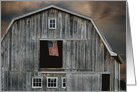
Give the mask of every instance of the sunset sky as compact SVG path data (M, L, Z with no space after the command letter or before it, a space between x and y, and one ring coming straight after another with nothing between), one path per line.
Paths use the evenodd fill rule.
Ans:
M112 48L114 52L115 52L121 55L122 59L126 62L126 2L124 1L2 1L1 4L1 34L2 36L4 32L8 26L12 19L25 14L45 7L51 5L55 5L59 7L67 9L84 15L92 18L95 22L99 28L103 33L108 42ZM121 65L121 78L127 78L125 77L126 69L126 65L124 62L124 64Z

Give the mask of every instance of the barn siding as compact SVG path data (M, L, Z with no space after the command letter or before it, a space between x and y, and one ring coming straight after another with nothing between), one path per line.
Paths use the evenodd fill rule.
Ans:
M101 91L101 87L102 88L100 85L101 83L100 82L101 78L101 74L92 74L84 73L85 74L74 73L76 74L72 73L70 75L70 73L66 75L67 77L67 91L73 91L71 90L76 91Z
M54 9L51 9L44 11L34 15L15 21L5 38L2 42L1 63L1 67L2 90L18 90L22 91L29 90L40 91L44 90L51 91L55 90L58 91L63 90L61 91L68 90L68 91L75 90L80 91L85 90L89 91L92 90L97 91L101 90L101 74L75 74L67 73L66 75L58 74L48 74L42 75L44 80L48 76L57 76L60 81L62 76L66 76L67 78L67 83L68 87L66 89L62 89L60 83L58 89L47 89L46 86L46 79L43 83L43 88L41 89L33 89L31 86L31 78L34 76L38 76L40 52L39 53L40 47L40 39L62 39L63 41L63 67L64 71L77 71L106 72L110 72L111 82L111 90L118 90L119 76L118 69L118 63L111 58L105 46L96 31L92 24L89 21L79 17ZM56 18L57 25L56 25L56 30L48 29L48 19L51 18ZM86 86L82 86L83 82L88 84Z

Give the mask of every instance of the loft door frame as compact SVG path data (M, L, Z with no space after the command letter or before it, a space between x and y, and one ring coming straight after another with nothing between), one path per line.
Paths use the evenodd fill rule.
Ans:
M56 41L59 41L59 40L63 42L63 40L62 39L48 39L46 38L46 39L38 39L38 71L45 71L45 70L49 70L49 71L51 70L52 71L54 70L54 71L57 71L60 70L60 71L64 71L63 65L62 65L62 68L40 68L40 41L52 41L53 40L55 41L56 40ZM62 59L62 62L63 62L63 59ZM62 47L63 47L63 46ZM63 55L63 54L62 54ZM63 63L62 64L63 64Z

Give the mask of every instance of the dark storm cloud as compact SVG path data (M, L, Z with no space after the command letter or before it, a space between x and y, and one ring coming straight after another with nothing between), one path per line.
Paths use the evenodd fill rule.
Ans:
M14 18L22 15L33 11L39 9L40 9L52 4L69 10L85 15L92 18L96 23L99 28L104 34L108 42L112 48L114 52L115 52L122 55L122 58L125 62L126 60L126 2L120 1L104 1L106 2L100 1L60 1L2 1L1 6L1 13L2 13L1 17L2 23L1 21L2 31L2 35L6 29L10 21ZM124 78L125 78L126 71L125 73L126 64L122 64L121 67L121 77Z

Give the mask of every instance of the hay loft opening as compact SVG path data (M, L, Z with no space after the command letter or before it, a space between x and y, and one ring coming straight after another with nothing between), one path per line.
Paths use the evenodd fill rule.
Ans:
M44 40L40 41L40 68L62 68L62 41L49 41L45 40L43 41Z

